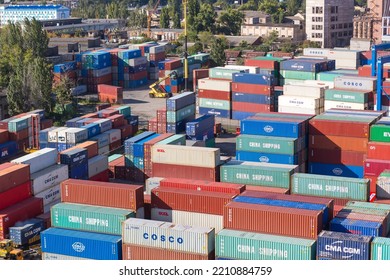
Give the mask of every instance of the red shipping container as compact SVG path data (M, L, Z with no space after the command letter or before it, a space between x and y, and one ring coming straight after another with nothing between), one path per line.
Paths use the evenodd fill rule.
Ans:
M167 117L167 113L166 109L158 109L157 112L157 116L156 114L157 120L157 122L166 122Z
M372 202L376 203L385 204L390 204L390 199L378 199Z
M237 195L229 193L226 193L202 191L174 188L164 188L156 187L151 192L151 207L154 208L168 209L202 213L218 215L222 215L223 213L224 206L230 202Z
M157 125L157 133L161 134L166 133L167 133L167 123L165 122L158 122Z
M104 170L106 171L103 171L88 179L91 181L108 182L109 182L109 170Z
M385 160L389 159L390 147L390 143L380 142L374 142L370 141L369 143L368 141L367 158L374 159Z
M123 88L121 87L110 85L103 84L99 84L98 87L98 92L106 95L117 96L123 95Z
M232 85L232 92L239 92L251 94L272 94L274 91L274 87L272 86L262 85L258 85L242 83L237 83L233 82Z
M18 165L13 165L0 171L0 192L4 192L12 188L13 187L18 186L28 181L30 181L30 168L28 164L16 164Z
M157 120L158 119L154 118L148 121L148 131L157 132Z
M279 62L278 62L274 60L261 60L249 59L245 59L245 66L252 66L259 67L262 69L279 69Z
M49 210L48 212L41 214L35 217L38 219L39 219L43 220L44 224L44 229L47 229L51 227L51 214Z
M237 195L245 191L245 185L236 184L230 183L219 182L215 182L199 180L195 180L175 178L164 178L160 183L160 188L175 188L193 190L205 192L215 192L235 194Z
M84 115L83 114L82 118L94 118L99 119L99 114L97 113L89 113Z
M100 93L99 92L98 97L100 102L104 102L116 104L122 104L123 102L123 97L121 96L116 96L108 95Z
M7 142L9 139L8 130L2 129L0 129L0 144Z
M344 206L336 205L334 205L334 207L333 216L336 217L339 212L344 208Z
M4 209L24 200L32 196L31 187L31 181L26 182L20 185L7 190L8 191L2 192L0 194L0 210Z
M122 141L120 140L118 140L110 144L109 145L109 150L112 151L113 151L120 148L122 145Z
M29 129L27 128L22 130L21 130L17 132L9 132L9 139L12 141L17 141L25 139L29 137Z
M23 201L13 205L0 211L0 240L4 239L9 238L9 227L13 227L15 223L19 221L23 221L28 219L33 218L43 213L43 199L41 198L30 197L30 198L23 200Z
M179 68L183 66L183 64L181 60L182 59L174 59L169 61L168 61L164 63L165 69L166 70L173 70Z
M359 220L377 222L382 224L382 231L383 237L386 237L387 233L387 221L388 217L386 216L381 216L366 214L350 212L349 210L340 210L337 215L336 218L346 219Z
M263 205L250 204L246 203L231 202L224 207L224 228L230 229L255 232L288 236L305 238L316 239L318 234L323 230L322 219L323 214L322 211L316 211Z
M382 106L390 106L390 99L384 94L382 94L382 99L381 97L382 102ZM387 83L387 86L385 86L385 81L383 84L384 90L388 93L390 93L389 89L390 87L390 83ZM376 106L377 102L377 96L378 95L374 94L374 103Z
M43 130L49 128L53 126L53 120L51 119L43 119L45 120L41 120L40 123L40 129Z
M342 150L338 150L316 149L309 149L308 158L308 162L313 162L333 164L343 164L348 165L363 166L366 155L366 152L361 152Z
M351 137L367 138L369 134L370 124L372 123L368 123L345 121L325 120L315 119L311 119L309 122L309 135L327 135Z
M97 117L93 118L92 117L88 117L84 122L84 125L90 124L95 122L101 120L101 119Z
M115 178L115 166L120 165L124 166L125 162L124 156L119 157L119 158L112 161L108 163L109 167L109 178Z
M365 160L364 169L364 173L365 175L376 176L378 177L384 170L389 169L390 169L390 159L385 160L371 159L370 160L369 158Z
M377 182L378 176L375 176L367 175L365 173L364 178L369 179L370 179L370 193L369 202L372 202L376 200L377 199L376 194Z
M163 52L152 54L151 52L149 55L149 61L153 61L157 62L162 61L165 59L165 51Z
M102 182L93 182L86 180L69 179L61 183L61 201L64 202L76 203L94 205L109 207L129 209L135 211L143 206L143 185L136 185Z
M246 185L246 190L251 191L255 191L266 192L282 194L289 194L289 189L279 188L270 187L262 186L258 186Z
M358 67L358 75L364 77L371 77L371 65L365 65Z
M119 114L119 111L115 109L105 109L101 111L102 118L107 118L111 116Z
M168 164L156 163L152 163L153 177L172 177L179 178L194 179L214 181L219 181L220 175L220 167L211 168L203 167L186 166L180 165Z
M330 214L329 217L329 223L332 218L333 218L334 200L329 198L322 198L309 196L299 195L291 195L272 193L269 192L255 191L248 190L239 195L244 196L251 197L268 199L275 200L279 200L290 201L308 203L317 204L321 204L326 205L329 209Z
M18 149L19 151L23 151L28 148L30 147L30 143L28 138L27 138L25 139L24 139L16 141L17 143Z
M124 115L120 114L117 114L113 115L106 117L107 119L111 120L112 124L112 128L118 128L123 126L125 122Z
M198 89L198 97L201 98L206 98L222 100L231 100L231 95L232 95L230 91L218 91L214 90Z
M6 162L2 164L0 164L0 171L4 170L13 166L14 166L18 165L16 163Z
M139 80L144 78L147 77L147 71L145 70L140 72L134 73L130 73L129 76L129 80Z
M256 113L265 112L273 112L274 110L274 105L258 104L243 102L232 102L232 109L233 111L250 112Z
M317 149L340 150L338 149L347 150L360 152L364 152L367 150L367 146L368 140L363 138L362 138L335 136L310 135L309 135L309 148Z
M88 154L88 158L90 158L94 157L98 155L98 143L95 141L85 141L85 142L78 144L74 147L80 148L84 148L87 149Z
M197 80L197 79L208 78L209 76L209 69L194 69L193 72L193 78Z
M122 250L123 260L215 260L215 251L213 251L208 255L204 255L186 252L171 250L143 246L127 244L122 244Z

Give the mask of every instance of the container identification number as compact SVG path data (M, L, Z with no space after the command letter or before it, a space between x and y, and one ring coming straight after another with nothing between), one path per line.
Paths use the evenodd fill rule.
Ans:
M272 272L272 267L213 267L213 275L264 275L270 275Z

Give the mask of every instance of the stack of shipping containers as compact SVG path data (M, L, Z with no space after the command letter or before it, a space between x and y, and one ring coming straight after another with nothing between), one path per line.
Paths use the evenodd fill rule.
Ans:
M187 122L186 127L186 137L191 141L187 141L187 145L190 146L189 144L193 144L194 146L215 147L215 140L214 133L215 119L214 115L204 115L190 122Z
M195 119L196 111L196 97L194 92L185 92L183 93L167 99L166 104L166 113L167 133L173 133L178 134L186 131L186 123Z

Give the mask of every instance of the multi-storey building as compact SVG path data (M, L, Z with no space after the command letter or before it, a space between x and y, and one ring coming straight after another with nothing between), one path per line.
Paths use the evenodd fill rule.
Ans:
M70 17L70 9L61 5L12 5L8 6L4 6L0 7L0 24L4 25L11 21L11 23L22 22L26 18L31 19L35 18L37 20L65 19Z
M307 40L319 42L323 48L343 47L348 46L353 34L354 0L306 0L306 32Z

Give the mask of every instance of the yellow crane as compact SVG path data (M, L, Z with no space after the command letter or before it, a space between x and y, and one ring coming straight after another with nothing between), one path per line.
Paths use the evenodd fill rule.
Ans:
M146 34L148 38L151 38L151 28L152 14L156 11L158 6L160 2L160 0L156 0L158 1L156 3L152 9L148 9L147 12L147 34Z
M158 97L156 98L164 98L171 97L172 95L172 93L166 92L166 90L162 87L160 85L162 82L169 78L177 78L177 73L176 71L172 71L167 75L165 77L161 78L157 81L149 86L150 90L148 95L152 98Z

